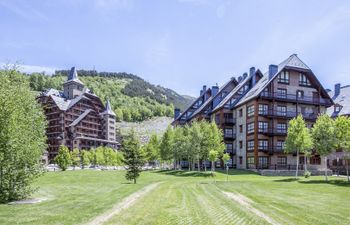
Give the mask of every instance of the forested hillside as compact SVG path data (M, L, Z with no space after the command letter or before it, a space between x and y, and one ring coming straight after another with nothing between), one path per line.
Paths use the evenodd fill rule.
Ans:
M108 98L116 114L118 121L140 121L159 116L164 116L173 117L174 106L183 110L186 106L190 104L193 99L179 95L173 90L153 85L139 77L135 75L126 73L116 73L102 72L79 70L78 73L80 79L91 91L97 95L104 101ZM54 88L59 90L63 89L63 83L67 77L68 71L62 70L63 71L58 71L52 76L36 73L27 76L29 80L32 90L40 92L49 88Z

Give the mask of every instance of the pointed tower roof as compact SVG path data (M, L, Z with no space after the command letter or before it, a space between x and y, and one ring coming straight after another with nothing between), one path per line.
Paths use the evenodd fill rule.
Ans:
M109 100L107 100L106 105L105 111L101 113L102 115L107 114L107 115L111 115L115 116L115 114L111 108Z
M74 67L72 67L68 75L67 80L65 83L67 83L73 81L83 85L83 83L79 80L76 68Z

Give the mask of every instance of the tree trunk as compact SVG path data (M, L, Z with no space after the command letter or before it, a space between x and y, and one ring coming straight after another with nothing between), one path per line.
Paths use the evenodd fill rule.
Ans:
M200 161L199 157L197 157L198 171L199 173L200 171Z
M345 161L346 165L346 169L348 182L350 182L349 172L349 168L347 167L349 167L348 163L348 159L347 157Z
M307 172L307 157L305 153L304 158L304 172Z
M297 159L296 172L295 179L299 178L298 177L298 173L299 161L299 150L297 150Z
M226 179L226 183L228 180L228 171L229 169L227 163L226 166L226 172L227 174Z
M134 184L136 184L136 179L134 177Z
M204 165L205 173L207 171L206 162L207 161L204 161Z
M327 168L327 156L325 156L325 180L328 181Z

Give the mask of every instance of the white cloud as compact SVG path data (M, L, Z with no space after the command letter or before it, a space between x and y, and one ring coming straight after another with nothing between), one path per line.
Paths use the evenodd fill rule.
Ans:
M42 12L31 6L30 3L28 4L29 0L28 2L24 1L19 2L6 0L0 0L0 5L18 16L19 16L27 20L39 19L40 20L48 20L48 17Z

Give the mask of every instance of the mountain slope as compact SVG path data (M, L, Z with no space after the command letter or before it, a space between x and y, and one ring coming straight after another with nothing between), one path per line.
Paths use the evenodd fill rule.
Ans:
M125 73L118 73L102 72L79 70L78 74L81 80L84 84L104 101L108 98L109 99L119 121L140 121L159 116L173 117L174 106L183 110L195 99L182 96L170 89L159 86L152 85L136 75ZM63 83L66 79L69 70L56 71L56 73L52 77L37 73L34 73L28 76L31 88L35 91L42 91L49 88L53 88L61 90Z

